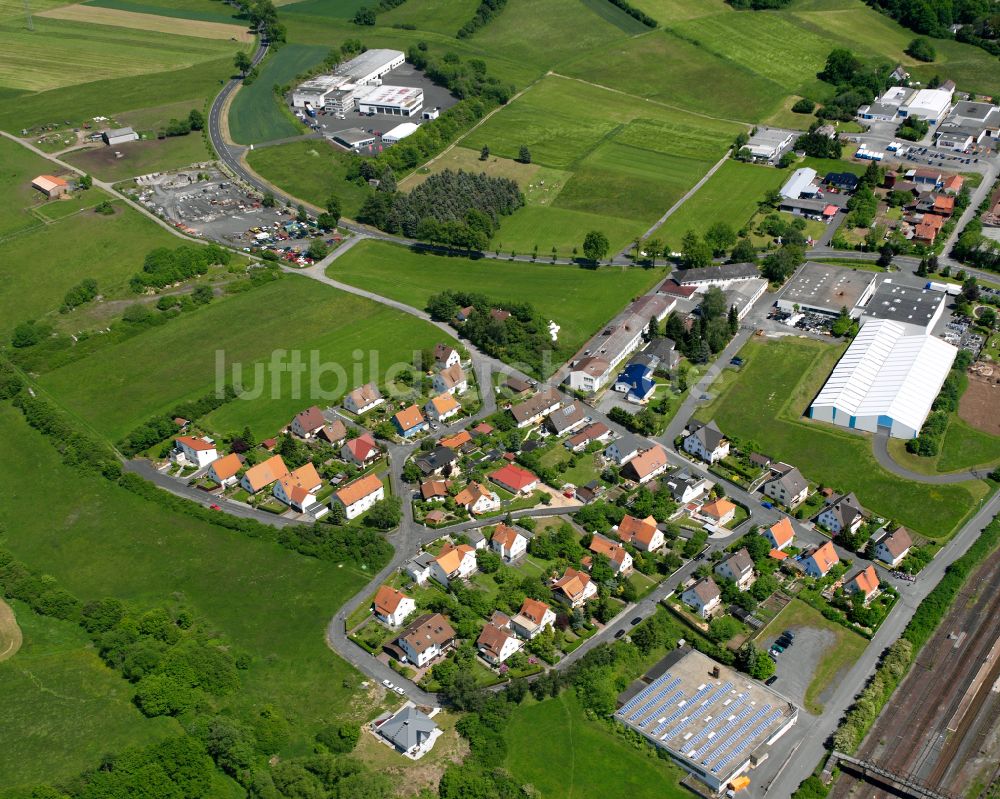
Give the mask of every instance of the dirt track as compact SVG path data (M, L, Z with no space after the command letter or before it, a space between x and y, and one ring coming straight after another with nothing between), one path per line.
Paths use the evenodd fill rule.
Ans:
M22 644L22 633L10 606L0 599L0 661L6 660L14 656Z

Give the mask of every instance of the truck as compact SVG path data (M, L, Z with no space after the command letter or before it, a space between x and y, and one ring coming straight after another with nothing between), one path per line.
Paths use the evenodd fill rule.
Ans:
M309 105L306 105L305 108L306 113L312 118L316 118L317 115L316 110Z
M925 286L925 289L941 292L954 296L960 295L963 289L961 285L957 284L928 281Z

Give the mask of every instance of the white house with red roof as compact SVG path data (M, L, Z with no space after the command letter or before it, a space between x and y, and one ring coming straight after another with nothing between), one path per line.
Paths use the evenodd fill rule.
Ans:
M555 625L556 615L547 604L529 597L525 599L519 612L511 621L511 625L516 633L523 638L530 640Z
M632 571L633 563L631 555L620 543L607 538L599 533L595 533L589 547L591 552L605 556L609 559L614 575L628 574Z
M189 436L183 436L175 439L175 451L172 457L177 463L194 465L201 469L219 458L214 442L208 439Z
M553 582L552 587L556 597L564 601L573 609L581 607L598 593L597 586L587 573L571 568L567 568L563 576Z
M341 449L341 455L343 459L359 467L363 467L378 459L380 451L378 446L371 434L366 432L359 436L345 442Z
M513 494L527 494L531 492L538 486L539 480L532 472L517 465L510 463L497 470L489 475L490 480Z
M416 605L414 600L395 588L383 585L377 590L373 603L373 611L376 618L389 625L395 627L400 626L410 614L415 611Z
M492 551L500 555L503 560L509 563L525 554L527 546L527 538L515 529L504 524L498 524L491 537L490 544Z
M498 666L508 659L513 654L520 650L523 644L518 638L506 629L488 622L483 628L477 640L477 647L481 656L491 665Z
M794 529L788 517L783 517L769 528L763 531L762 534L769 542L773 550L781 551L792 543L794 539Z
M289 427L290 431L298 437L305 439L310 439L316 436L324 427L326 422L321 410L316 406L312 406L295 415Z
M238 454L232 453L212 462L209 468L208 477L219 485L225 487L235 484L238 479L237 474L244 465Z
M475 548L466 544L455 545L448 543L443 547L441 551L431 564L431 576L447 588L451 580L466 579L476 572L478 568L475 553Z
M281 477L274 483L273 494L277 499L295 510L302 512L308 511L317 517L324 515L329 509L324 505L319 505L315 495L322 486L322 481L311 461Z
M831 542L827 541L821 545L810 550L803 555L801 561L807 575L816 578L824 577L830 570L840 562L839 556Z
M614 528L619 538L626 543L630 543L639 550L649 552L658 550L665 544L664 534L659 530L655 518L651 516L641 519L626 514L618 525Z

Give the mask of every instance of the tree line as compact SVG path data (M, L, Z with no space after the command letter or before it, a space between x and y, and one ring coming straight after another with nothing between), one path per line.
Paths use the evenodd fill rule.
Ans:
M142 270L131 278L129 282L130 288L136 293L141 293L149 287L159 288L205 274L212 265L229 265L232 255L230 251L214 243L204 246L181 245L175 248L159 247L148 252L144 259Z
M500 14L505 8L507 0L483 0L474 13L473 17L460 28L456 35L460 40L471 36L481 28L488 24Z

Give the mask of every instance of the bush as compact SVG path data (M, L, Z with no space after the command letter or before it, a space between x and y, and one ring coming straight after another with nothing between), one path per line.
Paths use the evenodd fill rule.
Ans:
M909 55L918 60L925 62L931 62L935 60L936 56L936 52L932 44L928 39L921 37L917 37L911 41L905 51Z
M316 741L333 754L341 754L353 751L360 737L360 729L357 724L346 723L327 726L316 735Z
M807 98L800 98L791 108L792 112L802 114L811 114L814 110L816 106L815 102Z

